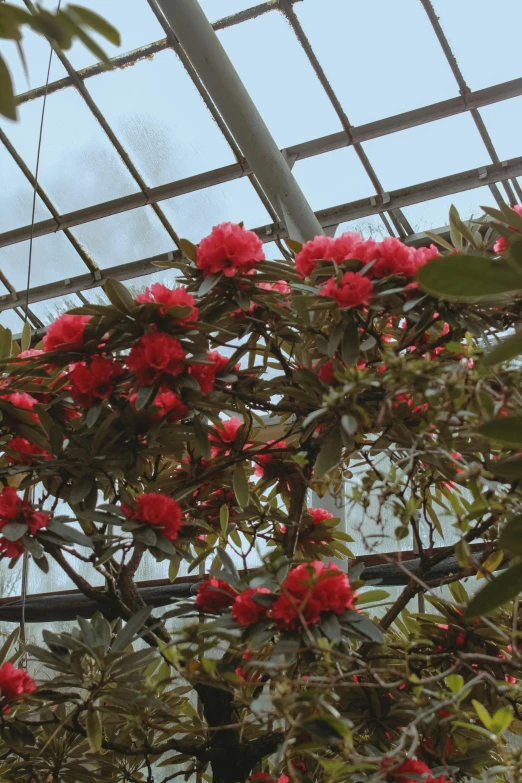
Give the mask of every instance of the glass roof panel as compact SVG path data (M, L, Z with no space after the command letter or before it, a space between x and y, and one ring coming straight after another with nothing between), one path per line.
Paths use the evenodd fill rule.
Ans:
M92 10L101 15L117 28L121 37L121 47L116 47L103 38L92 32L92 37L104 50L109 58L135 49L165 37L165 33L145 0L90 0L82 0L79 4ZM98 62L98 58L94 55L81 43L76 42L66 54L74 68L78 70Z
M481 206L497 206L491 192L487 186L450 195L413 205L403 209L413 228L415 233L447 226L449 222L449 210L452 203L456 206L462 219L467 220L482 215Z
M159 53L151 60L143 60L130 67L102 74L89 81L89 90L112 128L129 153L133 162L151 187L235 162L233 153L179 60L171 49Z
M491 162L474 123L468 114L462 114L365 142L364 147L381 180L383 186L389 191L485 165Z
M208 234L213 226L222 222L244 222L246 228L252 228L272 222L268 214L247 177L236 180L180 196L161 202L162 206L178 235L191 241L197 243Z
M81 97L74 89L68 88L48 96L47 100L40 161L39 181L60 212L69 212L103 201L119 197L138 190L137 186L107 137ZM38 139L43 99L36 99L20 107L20 121L16 123L5 121L1 122L6 133L22 158L34 174L38 145Z
M522 116L522 97L515 98L482 108L481 113L494 145L501 161L522 155L522 147L520 137L520 127Z
M198 0L203 10L211 22L213 22L224 17L234 14L251 7L256 4L255 0Z
M0 189L0 232L8 231L31 223L33 195L33 188L4 145L0 141L0 171L3 185ZM35 218L37 222L50 218L51 214L37 195Z
M81 302L74 293L68 295L51 298L44 301L31 304L30 308L46 326L58 317L64 314L70 309L81 306Z
M355 152L352 147L346 147L341 149L297 161L293 169L294 175L313 209L318 210L369 196L374 193L374 189Z
M174 243L150 207L146 206L104 218L75 227L73 232L86 251L98 265L102 269L148 257L173 249Z
M345 232L358 232L365 238L373 237L376 241L380 241L389 235L384 224L378 215L373 215L366 217L354 220L346 221L338 225L335 234L336 237Z
M82 291L81 293L90 303L97 304L110 304L110 303L103 290L102 286L98 286Z
M88 270L78 254L62 232L58 232L34 238L33 245L30 285L34 287L61 280L78 275L85 274ZM0 248L0 267L8 279L17 291L25 291L27 286L27 276L29 257L29 240Z
M242 23L218 32L221 42L280 148L341 130L341 125L304 52L293 32L280 13L271 12L250 21Z
M348 2L344 0L308 0L293 6L323 68L338 96L352 124L358 125L409 110L454 96L458 93L456 83L420 3L416 0L402 0L398 3L369 0L362 2ZM306 126L310 114L315 114L317 106L306 98Z
M432 0L436 12L469 87L475 90L520 77L520 31L522 27L522 4L517 0L496 0L493 6L489 0L460 0L453 2L446 0ZM491 38L485 27L485 20L493 27Z
M23 322L21 318L17 315L14 309L10 309L0 312L0 325L11 330L13 334L17 334L22 331L23 326ZM1 293L5 293L5 290Z

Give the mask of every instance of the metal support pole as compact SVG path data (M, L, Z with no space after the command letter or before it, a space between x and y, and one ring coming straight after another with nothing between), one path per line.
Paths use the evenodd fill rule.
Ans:
M324 232L317 218L296 181L289 167L207 18L196 0L156 0L158 5L239 146L251 169L277 214L284 223L290 237L300 241L306 241Z

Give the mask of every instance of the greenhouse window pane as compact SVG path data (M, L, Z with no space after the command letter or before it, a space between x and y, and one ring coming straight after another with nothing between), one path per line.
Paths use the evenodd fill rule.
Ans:
M74 234L90 256L102 269L148 257L173 249L173 241L161 224L151 207L144 207L117 214L75 227Z
M222 222L244 223L246 228L252 228L272 222L270 217L248 179L244 178L183 195L162 202L162 207L179 235L194 242L199 242L201 238L208 234L213 226Z
M103 201L113 199L136 191L138 187L99 124L77 91L70 87L47 96L39 173L39 181L60 212L70 212ZM36 99L20 107L20 120L17 124L7 121L1 123L16 150L34 174L38 147L38 141L43 99Z
M465 79L471 89L475 90L520 77L520 31L522 27L522 3L511 0L496 0L493 6L489 0L460 0L453 2L446 0L432 0L436 12L461 68Z
M389 235L389 234L383 222L378 215L373 215L341 223L336 229L335 236L347 232L358 232L366 239L370 237L379 242Z
M33 196L34 189L4 145L0 143L0 171L4 186L0 188L0 232L11 230L31 223ZM52 216L37 195L36 203L35 220L39 221L47 219Z
M134 297L145 292L146 289L156 283L162 284L169 288L174 288L176 285L176 278L179 273L175 268L170 269L163 269L151 274L141 276L122 281L126 287Z
M522 96L510 100L501 102L481 109L481 113L499 157L503 160L522 155L522 146L520 138L520 126L522 118Z
M313 209L318 210L351 201L371 195L374 191L372 184L353 148L348 147L297 161L293 169L294 175Z
M222 30L218 34L224 47L264 120L279 146L283 147L341 130L341 125L304 52L297 39L281 14L272 12L244 23Z
M64 314L69 310L80 306L81 302L75 294L73 293L67 295L52 298L44 301L31 304L30 308L44 324L44 326L47 326L59 317Z
M23 322L21 318L17 315L14 309L11 309L0 312L0 325L11 330L14 335L15 335L21 332L23 327ZM2 291L3 294L6 291Z
M364 147L377 172L384 187L389 191L434 179L488 164L490 160L476 127L468 114L462 114L372 140L365 143Z
M224 17L234 14L251 7L256 4L255 0L198 0L203 10L211 22L213 22Z
M295 10L326 74L337 94L352 124L358 125L409 110L454 96L458 93L456 83L420 3L416 0L402 0L398 3L369 0L362 2L348 2L344 0L309 0L295 5ZM304 103L306 120L318 110L313 101L306 99Z
M82 0L79 4L92 10L101 15L117 29L121 38L121 44L118 48L103 38L93 32L92 36L103 49L109 57L114 57L165 37L165 33L150 8L146 0L90 0ZM66 54L71 63L76 70L86 67L98 62L99 58L90 52L83 44L76 42Z
M42 285L78 275L85 274L88 270L78 254L62 232L36 237L33 242L30 282L31 287ZM29 240L9 246L0 248L0 267L17 291L26 290L29 258Z
M81 293L83 297L93 304L98 304L107 305L111 303L106 296L102 287L98 286L82 291Z
M105 73L89 81L89 89L110 125L131 156L132 160L149 186L156 186L235 162L235 157L181 63L171 49L159 53L151 60L144 60L131 67Z
M492 193L487 186L450 195L409 206L404 211L415 232L420 232L439 228L449 224L449 210L451 205L455 205L462 219L467 220L482 215L481 206L496 206Z

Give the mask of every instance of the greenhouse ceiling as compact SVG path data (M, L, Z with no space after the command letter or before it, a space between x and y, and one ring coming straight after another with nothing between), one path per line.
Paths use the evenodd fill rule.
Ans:
M522 113L522 94L517 35L522 26L522 5L514 0L497 0L493 21L488 0L400 0L274 0L252 6L252 0L199 0L314 212L327 233L358 230L365 234L391 234L416 243L428 241L424 231L446 226L449 206L454 202L464 220L479 213L481 204L522 203L522 153L519 130ZM104 297L100 287L106 277L117 277L138 288L169 275L153 264L176 256L182 236L196 243L216 222L241 220L267 243L267 256L284 254L285 223L266 196L198 74L154 0L85 0L81 3L104 15L121 31L122 47L110 52L114 68L109 70L79 44L68 53L54 52L49 65L50 45L30 33L25 39L29 86L15 50L6 49L18 92L19 122L0 121L0 323L17 333L22 329L26 305L32 327L41 328L61 308ZM498 37L486 41L484 19L492 29L502 29L501 52ZM37 180L36 163L44 102L45 106ZM30 244L33 260L27 289ZM34 190L37 203L32 221Z

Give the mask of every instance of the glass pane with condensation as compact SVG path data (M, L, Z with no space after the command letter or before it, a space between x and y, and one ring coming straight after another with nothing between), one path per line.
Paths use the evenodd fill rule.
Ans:
M120 34L121 44L117 47L95 33L88 33L105 52L108 57L114 57L126 52L136 49L154 41L164 38L165 34L146 0L88 0L82 0L78 4L88 8L102 16L114 26ZM76 70L84 68L98 62L100 57L90 52L81 42L76 42L66 54L71 63Z
M474 90L479 89L520 77L520 31L522 27L522 4L517 0L496 0L493 6L489 0L432 0L436 12L469 87Z
M242 178L161 202L164 211L179 235L196 243L209 233L214 225L224 222L244 223L246 228L252 228L271 223L271 219L248 179Z
M169 288L174 288L176 285L176 278L178 274L176 269L172 268L170 269L162 269L156 272L149 274L122 281L126 287L134 297L145 292L146 289L156 283L162 284Z
M32 310L43 323L46 327L60 316L66 313L70 310L81 306L81 302L75 294L72 293L67 295L51 298L44 301L31 304L30 306Z
M33 287L59 281L88 272L87 268L78 254L62 232L58 232L34 238L33 243L30 279L30 287ZM27 287L29 256L29 240L9 246L0 248L0 267L17 291L25 291Z
M213 22L222 18L236 14L255 5L254 0L199 0L200 5L210 21Z
M149 257L175 249L173 241L156 216L151 207L142 207L74 227L74 234L91 258L103 269Z
M385 225L378 215L372 215L365 217L343 222L336 228L335 237L346 232L358 232L366 239L371 237L377 241L381 241L389 235Z
M46 83L51 48L47 40L42 36L36 34L24 26L23 33L22 46L27 68L28 75L26 75L18 49L14 42L2 40L2 55L6 61L14 81L15 94L19 94L35 88L40 87ZM67 76L65 69L54 53L53 54L49 79L53 81ZM42 3L48 10L55 10L57 4L56 0L47 0ZM24 0L10 0L11 3L27 10Z
M461 218L465 221L482 216L482 206L497 206L490 190L486 186L450 195L408 206L404 211L413 228L416 233L431 230L436 230L449 224L449 210L452 204L456 206Z
M520 137L520 125L522 121L522 96L482 108L481 113L496 150L501 160L522 156L522 145Z
M5 232L31 223L32 209L34 189L4 145L0 141L0 180L1 184L0 191L0 232ZM40 221L48 219L52 216L38 196L36 200L35 220Z
M106 296L102 287L101 286L97 286L92 288L84 290L81 293L89 303L94 304L108 305L110 302Z
M354 150L350 147L332 151L316 156L297 161L293 169L293 173L301 187L308 201L314 210L324 209L361 198L371 196L375 191Z
M138 62L134 66L105 73L90 80L88 85L93 97L148 185L153 187L235 162L235 157L177 56L170 48L157 54L151 59Z
M348 2L344 0L308 0L293 7L351 123L357 125L386 117L455 96L458 92L457 86L441 49L432 31L429 21L418 0L402 0L394 3L383 0L365 0L361 2ZM304 107L298 115L302 120L317 111L313 103L305 100Z
M61 213L72 211L134 192L138 187L94 116L76 90L68 88L48 96L46 105L41 150L39 173L39 183ZM20 121L16 123L5 121L0 122L16 150L34 174L38 148L38 139L43 99L39 98L20 107Z
M378 175L385 190L393 190L417 184L486 165L491 162L476 127L469 114L462 114L365 142L364 147Z
M21 332L23 327L23 321L17 314L13 308L0 312L0 325L11 330L14 335L15 335Z
M278 145L283 147L342 130L341 125L303 50L281 13L273 12L218 32L220 40Z

